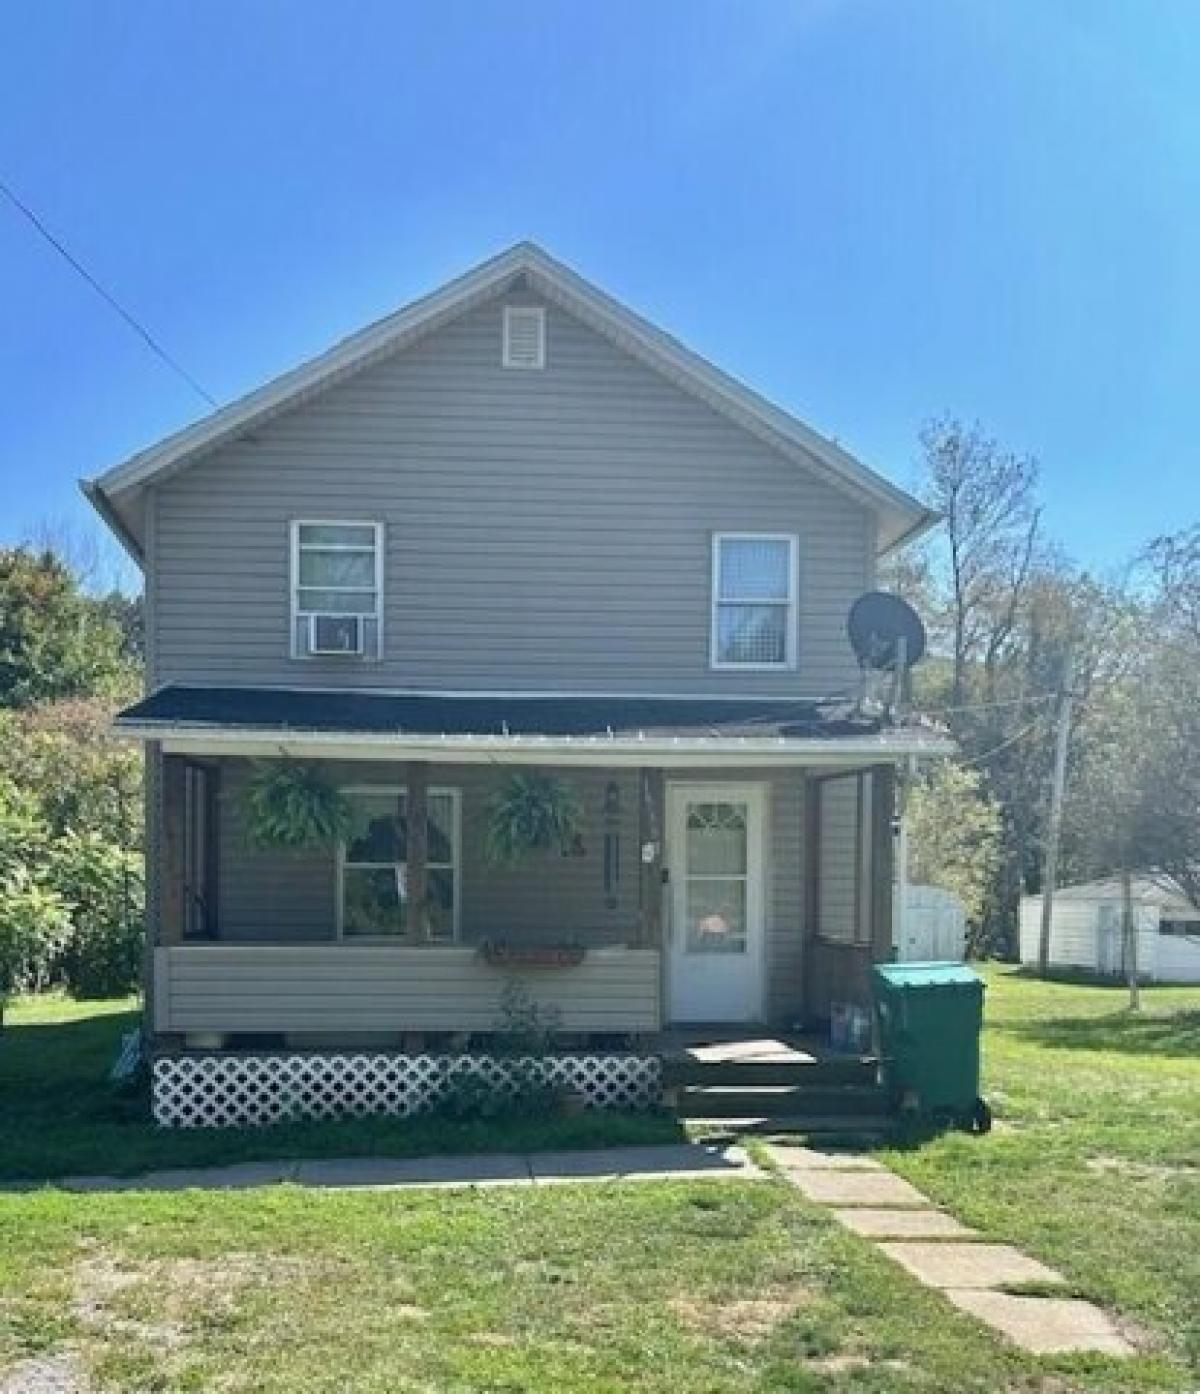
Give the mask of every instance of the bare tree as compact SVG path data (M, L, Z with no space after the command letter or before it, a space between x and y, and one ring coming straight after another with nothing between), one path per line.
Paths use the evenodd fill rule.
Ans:
M1193 899L1200 893L1200 709L1194 697L1200 672L1200 647L1180 634L1167 633L1153 621L1152 607L1130 609L1115 637L1119 658L1091 694L1081 731L1081 757L1072 796L1076 834L1088 870L1105 875L1117 873L1123 892L1122 935L1131 1009L1139 1004L1137 938L1130 888L1134 874L1166 874Z
M64 514L45 516L29 530L24 542L34 552L52 554L65 564L85 592L94 595L114 593L133 595L141 589L141 577L127 555L121 550L107 530L90 521L84 522Z
M928 421L919 436L924 453L926 501L943 516L946 554L944 616L952 662L951 698L959 706L966 696L968 671L973 664L981 664L987 690L994 693L996 667L1013 638L1035 565L1040 535L1040 509L1036 502L1038 467L1034 459L1008 452L976 426L968 426L951 417Z

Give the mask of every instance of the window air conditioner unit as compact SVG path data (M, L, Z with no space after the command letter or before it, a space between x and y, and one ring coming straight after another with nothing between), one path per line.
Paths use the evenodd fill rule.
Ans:
M308 618L308 651L313 656L362 656L364 649L364 625L362 615L351 615L311 614Z

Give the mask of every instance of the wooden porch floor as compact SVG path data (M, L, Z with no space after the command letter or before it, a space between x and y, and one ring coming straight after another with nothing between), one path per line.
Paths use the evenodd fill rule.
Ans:
M830 1062L873 1062L875 1057L868 1053L850 1052L836 1049L821 1035L814 1033L780 1032L768 1027L715 1025L671 1028L657 1034L650 1043L651 1052L670 1060L719 1065L815 1065Z

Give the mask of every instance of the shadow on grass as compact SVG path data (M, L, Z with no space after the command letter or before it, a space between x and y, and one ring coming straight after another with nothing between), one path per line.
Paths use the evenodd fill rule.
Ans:
M1088 1051L1106 1051L1137 1055L1156 1055L1170 1057L1194 1057L1200 1054L1200 1011L1183 1011L1162 1015L1136 1013L1127 1010L1094 1017L1063 1017L994 1025L995 1031L1047 1047Z
M656 1113L589 1113L578 1116L507 1117L484 1121L452 1121L430 1116L410 1119L381 1117L245 1128L160 1129L151 1121L147 1089L115 1087L107 1078L122 1036L138 1024L139 1013L130 1012L70 1021L38 1023L10 1022L0 1029L0 1180L46 1180L73 1174L129 1175L150 1169L226 1165L241 1162L360 1156L420 1157L429 1155L592 1148L687 1141L687 1134L677 1119Z

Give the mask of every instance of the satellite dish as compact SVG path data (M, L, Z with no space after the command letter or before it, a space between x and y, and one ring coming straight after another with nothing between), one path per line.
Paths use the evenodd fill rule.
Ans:
M904 662L907 667L915 665L925 653L926 639L924 625L914 609L900 597L887 592L873 591L861 595L851 607L847 624L849 640L862 668L891 670L895 668L903 639Z

